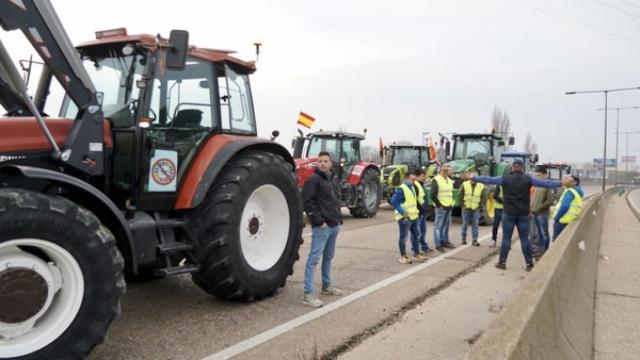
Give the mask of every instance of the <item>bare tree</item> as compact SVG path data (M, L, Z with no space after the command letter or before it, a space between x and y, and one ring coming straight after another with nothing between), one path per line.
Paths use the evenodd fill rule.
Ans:
M501 110L498 106L495 106L492 112L491 117L491 127L495 130L497 135L500 136L506 140L510 136L511 132L511 121L506 111Z
M530 132L528 132L525 140L524 147L524 151L530 154L535 154L537 151L537 145L533 140L533 138Z

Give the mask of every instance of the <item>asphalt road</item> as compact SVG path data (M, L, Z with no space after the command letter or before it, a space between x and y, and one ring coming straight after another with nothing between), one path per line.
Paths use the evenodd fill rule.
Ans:
M435 252L428 263L408 265L398 263L397 228L390 206L384 205L374 219L354 219L347 215L338 240L333 269L334 284L348 292L346 297L321 297L326 303L339 302L324 307L322 311L313 310L301 304L303 271L309 249L309 229L304 232L305 243L300 248L301 259L297 262L285 288L278 291L275 296L258 302L246 303L233 303L220 300L205 293L191 283L190 276L175 277L142 284L128 284L127 292L122 299L122 314L110 327L105 343L96 348L91 355L90 359L176 359L223 358L231 354L239 354L239 358L307 358L341 349L351 342L356 342L374 328L382 326L413 303L449 286L454 280L487 261L496 252L485 243L479 248L461 247L436 258L440 253ZM455 217L449 234L453 243L460 244L460 219ZM480 228L480 238L487 240L491 227L484 226ZM586 194L598 191L598 185L584 185ZM428 222L428 242L433 245L432 224ZM317 268L316 283L319 289L319 270ZM407 273L414 266L415 273Z

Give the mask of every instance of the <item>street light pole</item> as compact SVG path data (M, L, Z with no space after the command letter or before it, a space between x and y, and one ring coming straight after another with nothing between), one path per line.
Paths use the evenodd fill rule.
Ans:
M640 131L627 131L625 132L618 132L615 134L625 134L626 147L625 164L625 179L628 180L628 173L629 153L629 134L640 134Z
M594 93L604 93L605 97L605 104L604 111L605 115L604 132L604 140L603 163L602 188L602 192L604 193L606 185L606 155L607 135L607 131L608 95L609 92L614 92L636 90L640 90L640 87L632 87L630 88L625 88L609 89L599 90L577 91L571 91L564 93L567 95L583 94Z
M628 106L626 107L622 107L610 108L607 110L616 110L617 117L616 118L616 144L615 151L616 165L614 173L614 185L617 185L618 181L618 175L619 145L619 116L620 110L625 110L640 109L640 106ZM596 111L604 111L604 108L600 108Z

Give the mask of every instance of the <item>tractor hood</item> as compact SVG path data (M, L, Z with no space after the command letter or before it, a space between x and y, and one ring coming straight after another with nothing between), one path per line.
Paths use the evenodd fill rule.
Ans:
M460 159L458 160L454 160L447 163L446 164L450 166L453 170L453 173L456 174L475 170L475 164L474 160L470 159Z

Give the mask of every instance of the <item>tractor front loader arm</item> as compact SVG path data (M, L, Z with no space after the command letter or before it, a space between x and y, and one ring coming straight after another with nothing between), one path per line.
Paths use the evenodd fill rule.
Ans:
M0 26L5 30L21 30L45 63L47 68L56 78L79 109L78 115L62 148L59 149L48 129L38 109L26 92L26 87L8 53L0 42L0 82L3 92L13 94L3 97L2 103L11 103L19 105L14 98L19 98L27 109L38 121L53 150L52 156L63 163L90 175L100 175L104 173L103 130L103 116L99 97L87 73L81 63L79 55L73 46L50 2L45 0L8 0L0 2Z

